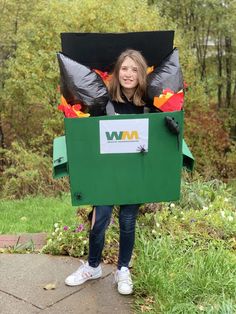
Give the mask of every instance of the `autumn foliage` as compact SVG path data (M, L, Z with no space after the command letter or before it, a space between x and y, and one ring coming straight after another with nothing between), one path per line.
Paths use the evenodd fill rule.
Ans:
M231 161L231 152L233 155L233 147L225 123L228 118L224 112L219 112L213 105L208 108L203 108L200 106L196 106L196 108L189 110L186 107L185 132L185 137L191 149L196 161L196 170L202 174L206 179L217 178L228 179L228 178L236 175L236 159Z

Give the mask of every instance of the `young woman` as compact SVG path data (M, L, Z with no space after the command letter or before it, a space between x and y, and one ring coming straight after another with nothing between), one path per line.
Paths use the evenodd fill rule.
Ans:
M145 95L146 87L146 81L147 63L139 51L129 49L121 53L115 65L109 87L111 101L109 104L109 111L115 114L140 114L144 112L144 103L143 99ZM102 270L100 265L105 236L105 232L110 222L113 206L95 206L93 210L93 216L89 239L89 251L88 262L80 266L77 271L66 278L65 283L70 286L81 285L87 280L100 278L102 274ZM135 239L135 228L137 213L138 215L139 203L132 205L121 205L119 214L120 236L120 240L118 264L118 268L115 274L115 280L118 286L118 292L122 294L131 294L133 290L133 286L128 266L131 258Z

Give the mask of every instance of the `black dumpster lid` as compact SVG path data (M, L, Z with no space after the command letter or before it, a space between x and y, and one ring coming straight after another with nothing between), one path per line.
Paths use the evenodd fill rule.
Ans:
M61 33L62 52L74 60L81 63L86 66L104 71L109 71L122 51L129 48L141 51L147 61L149 66L157 65L172 51L173 47L174 31L150 31L146 32L113 33Z

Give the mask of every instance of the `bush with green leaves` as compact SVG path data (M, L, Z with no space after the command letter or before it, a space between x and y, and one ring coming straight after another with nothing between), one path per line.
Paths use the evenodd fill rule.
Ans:
M52 162L50 157L42 155L28 148L27 150L23 143L13 142L11 150L7 150L4 152L7 163L1 178L1 184L0 197L12 199L22 198L28 195L41 195L39 194L56 195L64 191L68 191L68 180L64 179L54 180L52 176Z
M54 223L54 231L50 235L45 246L44 245L43 252L45 253L49 253L53 255L67 255L76 257L80 257L86 255L88 251L88 228L87 224L83 223L79 223L79 222L71 226L64 226L59 223Z

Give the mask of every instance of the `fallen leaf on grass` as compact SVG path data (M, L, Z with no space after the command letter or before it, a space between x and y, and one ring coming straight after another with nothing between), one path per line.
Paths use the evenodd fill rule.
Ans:
M24 216L19 219L22 221L27 221L28 220L27 217Z
M140 307L142 313L146 313L150 312L153 308L153 304L155 303L154 297L150 296L152 297L149 297L145 298L145 303L142 305Z
M43 289L46 290L55 290L56 288L56 284L54 283L49 283L45 285Z
M198 308L200 311L204 311L205 309L203 305L199 305Z
M152 309L152 307L147 305L141 305L141 309L140 307L142 313L147 313L151 311Z

